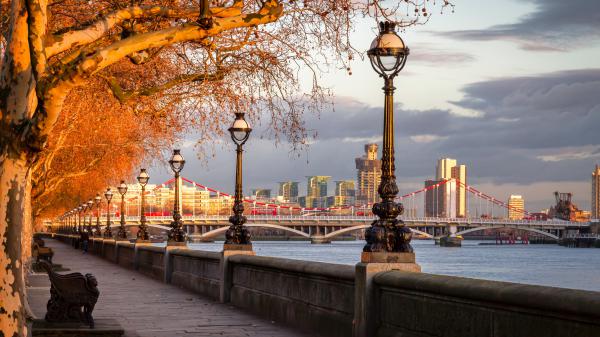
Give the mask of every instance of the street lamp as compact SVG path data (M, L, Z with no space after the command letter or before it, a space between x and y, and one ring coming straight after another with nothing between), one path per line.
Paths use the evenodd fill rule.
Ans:
M242 198L242 162L243 146L248 139L252 130L247 122L244 118L244 113L235 113L236 117L232 126L228 129L234 142L237 146L236 174L235 187L235 197L233 209L234 215L230 216L229 221L231 225L227 231L225 244L248 245L251 247L250 234L248 230L244 225L247 220L243 214L244 208Z
M111 239L112 239L112 235L110 217L110 205L112 198L113 194L110 188L110 187L105 191L104 195L107 202L107 216L105 232L105 237Z
M100 227L100 209L101 197L99 193L97 193L94 199L94 200L96 207L97 216L94 236L96 236L101 237L102 235Z
M79 214L80 210L79 207L75 207L73 210L74 220L73 233L76 234L79 232L79 222L80 218Z
M93 235L92 228L92 223L93 213L94 212L90 213L89 214L87 229L88 234L91 236ZM89 199L87 203L86 213L92 210L92 207L94 203L93 199Z
M373 41L367 53L373 68L384 80L385 84L383 88L385 94L384 113L382 164L382 174L378 192L382 201L373 205L373 213L380 217L366 230L365 237L366 243L362 252L376 252L380 253L393 252L413 252L410 242L412 237L410 229L405 226L402 220L396 218L403 213L403 205L394 201L399 191L396 182L395 174L393 96L394 91L393 80L404 67L409 51L404 42L395 32L395 24L391 22L380 22L379 27L379 34Z
M126 240L127 240L127 234L125 226L125 220L124 207L125 209L124 197L127 192L128 188L124 181L122 179L117 189L118 191L121 196L120 215L120 225L119 230L117 234L117 239Z
M179 187L180 174L185 164L185 159L180 153L180 149L174 149L172 158L169 161L170 166L175 176L175 191L173 215L173 220L171 223L171 229L168 234L168 244L173 245L185 245L185 234L182 228L183 224L180 212Z
M141 212L139 229L137 235L137 242L149 241L149 235L147 231L145 211L145 187L149 180L149 175L147 174L146 169L142 169L137 179L141 187Z
M85 228L85 217L83 219L84 220L82 224L82 213L85 216L85 213L86 203L82 203L79 207L79 231L78 229L79 234L83 233Z

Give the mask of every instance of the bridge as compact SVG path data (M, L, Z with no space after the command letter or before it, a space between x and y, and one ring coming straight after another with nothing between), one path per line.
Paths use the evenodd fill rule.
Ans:
M542 220L532 219L516 220L498 216L498 209L509 210L511 206L468 185L458 182L476 198L468 203L478 217L453 218L416 216L420 196L424 196L424 192L437 189L451 180L447 180L401 196L397 199L405 204L408 215L400 217L418 238L429 239L437 238L451 233L461 235L484 230L512 229L525 231L555 240L566 235L587 231L591 222L573 222L556 219ZM367 228L376 218L371 211L371 205L357 205L322 208L308 208L278 203L274 200L263 200L245 199L247 223L248 227L269 229L284 232L301 237L309 238L313 243L327 243L342 235L350 235ZM230 207L232 200L231 195L182 177L178 184L185 184L195 199L183 198L182 209L184 228L190 239L197 241L211 241L224 233L229 225ZM148 224L158 234L164 234L172 220L169 201L174 197L171 186L176 183L174 178L146 192L146 199L154 200L146 209L145 214ZM139 191L137 195L127 197L125 223L134 231L140 220ZM113 227L118 225L120 214L115 201L111 210L111 222ZM54 225L62 228L77 221L64 219ZM100 214L103 230L106 223L106 211ZM203 206L215 201L220 205L217 209ZM532 214L525 210L518 210L525 215Z
M418 238L431 239L446 235L451 231L458 235L489 229L513 229L526 231L556 240L568 233L577 233L590 227L590 222L572 222L553 219L548 221L532 220L518 220L475 218L460 218L400 217ZM263 215L248 215L247 226L253 228L264 228L287 232L292 235L308 238L315 243L324 243L329 242L337 237L366 229L375 220L374 216L339 216ZM229 225L228 216L217 215L213 216L198 216L183 216L184 228L190 239L197 241L211 241L225 232ZM170 229L169 225L172 220L171 216L147 216L147 224L159 232L165 232ZM137 227L141 221L138 216L125 216L126 227ZM106 223L106 218L104 215L100 220L103 228ZM118 225L113 216L111 221L113 228Z

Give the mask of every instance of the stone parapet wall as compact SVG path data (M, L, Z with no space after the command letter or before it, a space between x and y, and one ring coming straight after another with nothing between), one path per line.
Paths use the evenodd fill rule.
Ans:
M238 255L230 257L232 277L230 296L231 303L272 320L288 324L307 331L316 331L325 336L351 336L354 311L354 266L341 265L259 256Z
M116 251L115 253L117 261L116 262L123 267L130 269L135 269L135 244L128 242L117 242L116 247Z
M140 272L152 278L162 281L165 276L165 249L161 247L151 246L137 246L135 255L136 269Z
M377 336L430 337L438 336L453 337L583 337L600 336L600 293L587 291L473 279L429 274L392 271L376 275L374 279L378 301L379 318Z
M220 288L220 284L222 279L221 272L221 254L216 252L210 252L185 249L174 249L169 251L170 275L170 283L177 286L202 294L216 300L219 300Z
M94 250L96 254L129 269L135 269L155 279L243 308L249 312L268 318L280 324L294 326L315 336L396 337L591 337L600 336L600 292L594 292L410 272L390 271L381 268L372 274L367 283L359 271L362 264L351 266L239 254L191 250L183 248L167 248L106 240L98 242L102 248ZM55 234L57 240L70 244L77 240L76 236Z

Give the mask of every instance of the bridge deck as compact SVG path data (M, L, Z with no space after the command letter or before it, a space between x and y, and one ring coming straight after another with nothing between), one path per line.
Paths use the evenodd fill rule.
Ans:
M100 258L73 249L69 246L53 240L45 240L55 253L53 261L80 273L92 273L98 280L101 294L94 312L94 318L112 318L118 320L125 330L128 337L137 337L154 336L158 337L201 336L308 336L281 326L276 323L245 313L234 307L216 302L193 293L149 278L137 272L125 269ZM49 293L49 280L40 276L35 276L30 279L29 297L30 305L36 317L42 318L45 314Z

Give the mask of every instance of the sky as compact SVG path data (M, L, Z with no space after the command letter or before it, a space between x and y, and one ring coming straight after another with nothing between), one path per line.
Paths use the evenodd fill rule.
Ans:
M426 25L408 28L399 33L411 50L406 66L395 82L396 175L402 194L422 188L424 179L433 179L437 158L451 157L468 166L468 184L503 201L511 194L523 194L527 210L534 211L547 208L553 204L553 191L572 192L579 207L589 211L591 194L591 173L595 164L600 164L600 0L454 0L455 12L434 13ZM357 179L354 158L362 156L364 143L381 141L383 113L382 80L374 73L367 59L357 58L352 65L352 74L334 69L322 74L321 82L333 90L335 106L316 115L305 115L307 129L317 134L308 149L293 153L289 144L279 143L264 137L264 128L258 124L245 148L244 167L244 187L247 192L254 188L271 188L276 194L278 181L291 180L300 181L301 195L306 193L305 175L332 175L332 180ZM193 134L180 144L187 161L183 175L198 182L226 192L233 191L235 154L233 145L228 138L216 143L207 160L198 160ZM353 44L366 50L376 34L373 19L359 21L352 37ZM167 180L170 174L165 165L158 163L149 172L156 183Z

